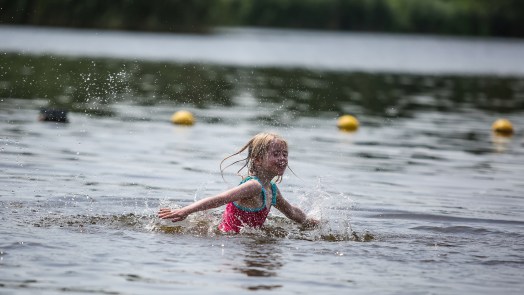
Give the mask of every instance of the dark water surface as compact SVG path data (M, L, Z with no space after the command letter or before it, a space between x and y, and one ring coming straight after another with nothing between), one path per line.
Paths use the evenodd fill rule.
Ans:
M91 56L80 50L67 53L43 55L0 45L0 144L0 294L29 294L84 293L107 294L215 293L220 294L258 292L290 294L316 293L399 294L521 294L524 263L524 143L521 130L524 125L524 77L518 73L500 76L505 64L490 74L483 71L466 75L457 72L430 74L400 68L396 71L334 71L321 67L262 67L254 60L251 65L203 63L192 60L162 61L124 56ZM290 143L290 165L298 177L289 172L279 187L288 200L323 221L320 229L303 230L273 210L264 230L247 232L239 235L225 235L216 231L222 208L199 213L178 224L158 220L154 215L160 206L181 206L236 185L235 169L226 170L225 183L219 174L218 162L244 144L255 133L267 130L280 132ZM36 121L41 106L69 109L69 124ZM336 118L345 112L358 116L362 127L354 134L336 130ZM494 56L517 50L519 41L477 41ZM192 127L173 126L168 122L172 112L183 108L192 111L198 122ZM489 128L498 117L508 118L517 130L512 137L496 136ZM146 48L161 48L166 39L176 43L176 36L136 35ZM49 34L71 47L70 31L63 35L51 30ZM468 47L470 40L451 39L458 48ZM332 35L313 38L307 42L327 41ZM221 42L219 37L201 37L206 42ZM228 37L250 36L243 31ZM464 73L475 69L464 64Z

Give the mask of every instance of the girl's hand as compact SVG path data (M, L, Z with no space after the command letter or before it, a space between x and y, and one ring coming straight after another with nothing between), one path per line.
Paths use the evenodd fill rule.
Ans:
M162 219L170 219L173 221L171 222L176 222L184 220L187 216L189 214L185 213L182 209L176 209L172 210L168 208L161 208L158 213L158 217Z
M306 228L316 228L320 226L320 221L316 219L308 218L301 224Z

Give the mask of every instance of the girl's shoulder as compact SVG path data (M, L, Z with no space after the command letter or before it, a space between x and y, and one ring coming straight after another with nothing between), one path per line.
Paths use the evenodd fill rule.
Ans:
M251 177L246 177L240 182L239 186L260 190L262 190L263 186L262 185L258 179Z
M261 183L259 179L257 178L259 177L253 176L245 176L247 177L243 177L240 183L241 184L249 182L259 183L261 186Z

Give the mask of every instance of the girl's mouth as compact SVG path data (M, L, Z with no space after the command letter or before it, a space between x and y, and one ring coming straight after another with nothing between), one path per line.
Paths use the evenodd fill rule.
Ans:
M281 163L277 165L278 168L282 170L285 170L287 166L287 163Z

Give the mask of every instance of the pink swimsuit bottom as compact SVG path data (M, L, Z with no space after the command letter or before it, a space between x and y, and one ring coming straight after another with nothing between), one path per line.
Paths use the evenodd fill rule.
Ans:
M225 232L234 232L238 233L242 227L247 227L260 228L264 223L271 209L266 207L266 191L262 185L261 196L264 204L259 208L249 208L238 205L234 202L228 203L223 214L223 219L219 227L219 229ZM271 205L276 205L276 195L277 189L275 184L271 182L272 198ZM260 182L260 180L253 176L249 176L240 183L240 185L250 180L254 179Z

